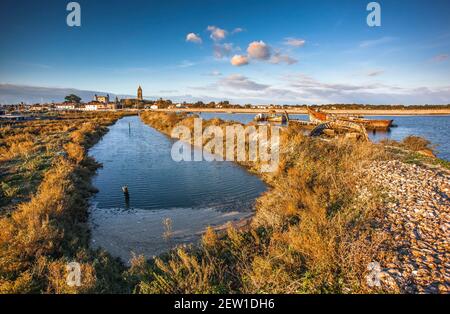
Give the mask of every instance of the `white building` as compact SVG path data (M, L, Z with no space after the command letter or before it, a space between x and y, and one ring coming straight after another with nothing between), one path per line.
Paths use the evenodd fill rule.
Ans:
M96 104L86 104L85 106L85 110L88 111L94 111L98 110L98 105Z
M109 109L108 106L108 105L101 103L103 104L97 103L98 104L92 103L85 105L85 109L83 110L90 111L105 110Z
M64 104L57 104L56 107L57 110L74 110L76 109L76 105L74 104L66 103L62 103Z

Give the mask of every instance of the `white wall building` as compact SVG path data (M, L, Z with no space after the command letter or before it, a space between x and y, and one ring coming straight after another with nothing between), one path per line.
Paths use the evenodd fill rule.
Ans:
M75 104L57 104L56 107L57 110L75 110L76 108Z
M93 111L98 110L98 105L94 104L86 104L85 106L85 110L88 111Z
M107 104L95 104L90 103L92 104L86 104L84 110L89 111L105 110L109 109Z

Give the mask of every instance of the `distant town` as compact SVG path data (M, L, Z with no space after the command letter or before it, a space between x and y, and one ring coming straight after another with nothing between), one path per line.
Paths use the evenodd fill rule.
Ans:
M28 104L23 103L13 104L0 104L0 120L26 120L32 118L33 114L52 112L85 111L152 110L177 111L215 111L251 113L268 111L272 110L279 111L287 111L291 113L306 113L307 104L289 105L285 104L283 105L275 104L263 105L247 104L243 105L237 104L233 104L226 100L218 102L213 102L205 103L201 101L190 103L186 102L176 103L168 99L148 100L144 99L143 94L143 88L139 86L136 94L136 98L126 98L120 99L116 97L112 100L109 94L103 95L94 95L94 99L84 103L79 96L72 94L66 96L64 102L59 102ZM424 113L425 111L430 114L450 114L450 104L442 105L395 105L345 104L326 104L324 105L312 105L309 107L318 107L324 110L352 112L350 111L362 111L368 114L378 114L383 112L387 112L397 114L407 114Z

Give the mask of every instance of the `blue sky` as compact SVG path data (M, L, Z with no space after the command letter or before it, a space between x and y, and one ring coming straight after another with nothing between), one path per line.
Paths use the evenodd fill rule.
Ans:
M368 0L271 1L267 0L154 1L81 0L81 27L68 28L66 21L68 0L33 1L1 0L0 7L1 48L0 53L0 103L8 85L20 90L21 85L54 88L71 88L120 94L134 94L138 85L142 85L147 98L164 97L179 100L201 100L205 101L226 99L241 103L336 103L349 102L383 104L388 103L420 104L431 103L450 103L450 1L393 0L381 2L382 27L368 27L366 21Z

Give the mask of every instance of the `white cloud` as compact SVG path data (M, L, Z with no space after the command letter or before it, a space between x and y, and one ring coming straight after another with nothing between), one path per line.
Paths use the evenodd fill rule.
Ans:
M277 52L271 57L270 62L271 63L276 64L285 63L289 65L295 64L299 61L285 54L282 54Z
M235 28L232 32L232 34L234 34L239 33L244 31L244 29L239 27Z
M249 62L248 57L243 55L234 55L231 60L231 64L234 66L240 66L247 65Z
M359 46L361 48L368 48L376 46L383 44L388 43L394 40L394 38L392 37L382 37L382 38L371 40L367 40L360 43Z
M285 38L284 44L290 46L296 47L300 47L304 46L305 42L305 40L304 39L300 39L289 37L287 38Z
M214 26L209 26L208 25L207 30L211 32L210 38L214 40L215 41L219 41L225 39L225 38L227 35L227 31L218 27Z
M209 73L207 74L210 76L221 76L222 74L221 72L217 70L214 70Z
M263 61L267 61L273 64L278 64L285 63L291 65L297 62L297 60L291 57L286 54L281 53L280 51L276 51L273 55L271 47L262 41L255 41L250 43L247 49L248 55L249 58Z
M320 103L359 103L382 104L445 104L449 102L450 96L450 86L432 87L405 87L396 85L380 84L358 84L360 85L345 83L326 83L304 75L297 75L293 76L289 76L285 78L289 83L288 89L294 88L295 91L300 91L309 98L320 99Z
M23 102L29 104L43 102L57 102L64 101L65 96L71 94L75 94L82 98L83 101L88 101L92 100L95 94L106 94L106 91L100 91L96 90L92 91L72 88L46 87L9 84L4 84L0 83L0 104L11 104ZM111 98L118 96L121 98L128 98L128 95L120 95L109 92Z
M367 72L367 76L373 77L381 75L384 73L384 70L375 70L373 71L372 71L368 73Z
M188 35L187 33L186 40L187 42L200 43L202 43L202 40L200 36L194 33L189 33Z
M410 87L382 84L353 84L342 82L337 83L320 81L314 78L299 74L294 74L283 76L281 81L276 84L267 84L255 81L243 75L235 74L220 79L215 83L206 86L192 88L199 91L215 92L211 96L224 98L242 103L273 103L300 104L304 103L313 104L345 103L382 104L448 104L450 97L450 86L423 87L425 86Z
M335 93L349 92L365 90L364 91L374 90L382 88L385 85L379 84L356 85L344 83L326 83L318 81L311 77L304 75L299 75L288 78L290 82L290 86L300 89L304 91L315 92L320 92L325 91Z
M270 47L267 45L262 41L255 41L251 43L250 43L247 49L248 55L251 58L261 60L266 60L270 59L271 54L270 51Z
M233 45L232 43L225 43L223 44L216 44L213 46L214 56L219 59L230 56L234 50Z
M247 77L239 74L234 74L222 79L218 82L219 86L220 86L233 89L253 91L259 91L267 89L269 85L257 83L251 80Z
M188 60L183 60L181 63L176 66L176 67L183 68L191 67L197 64Z

